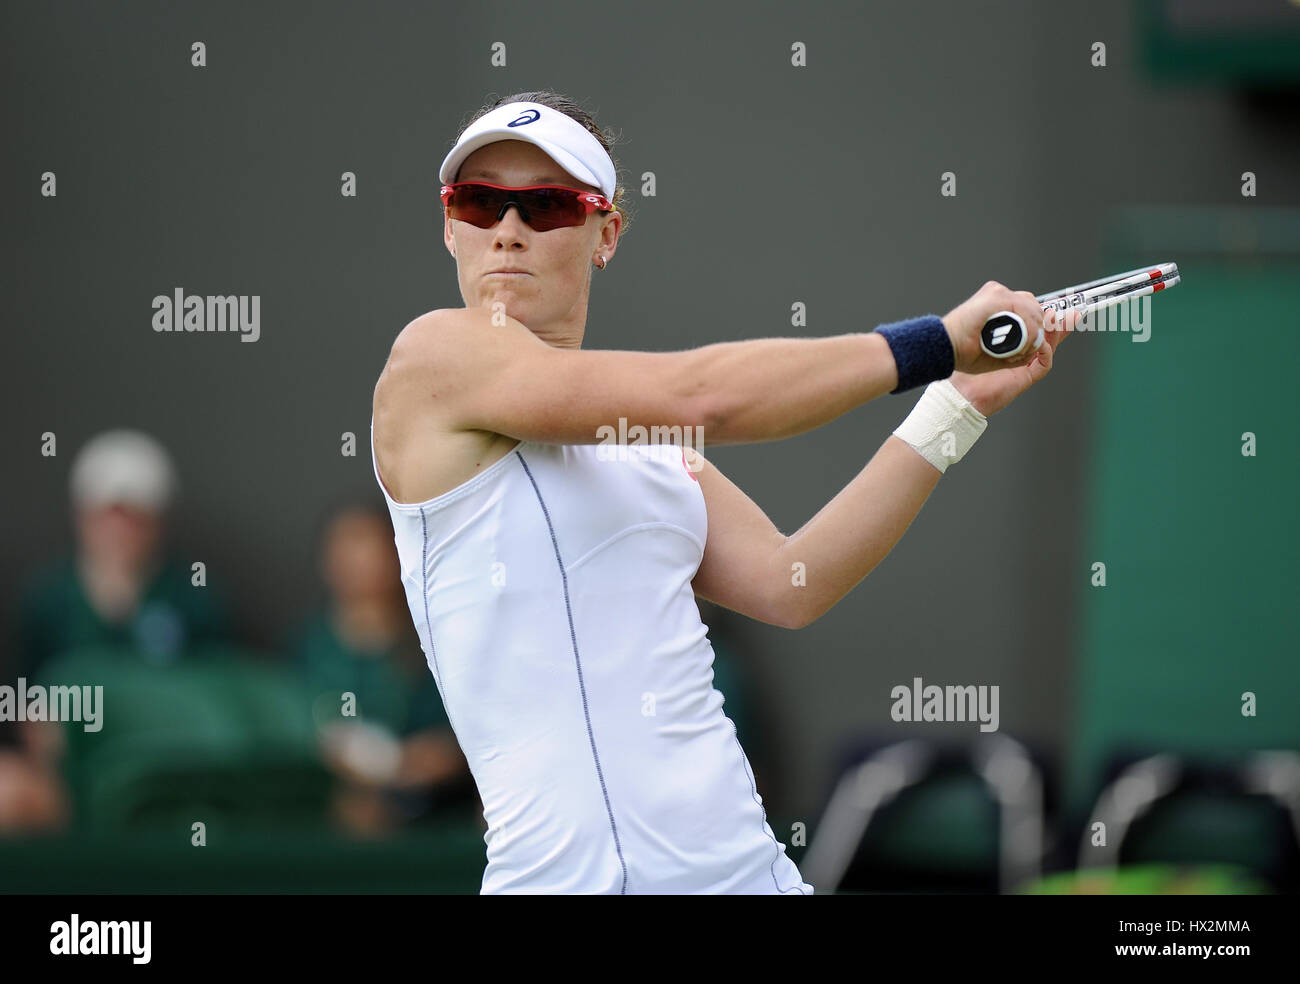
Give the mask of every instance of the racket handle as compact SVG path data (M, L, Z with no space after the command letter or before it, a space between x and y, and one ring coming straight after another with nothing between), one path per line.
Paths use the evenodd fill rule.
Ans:
M1028 345L1028 334L1024 321L1021 316L1011 311L1004 310L997 312L985 322L980 334L981 349L992 357L1005 359L1014 357L1022 353ZM1042 328L1031 350L1035 350L1043 343L1044 335Z

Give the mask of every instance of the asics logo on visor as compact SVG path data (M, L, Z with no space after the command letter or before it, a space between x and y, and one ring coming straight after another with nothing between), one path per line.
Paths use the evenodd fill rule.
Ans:
M525 111L506 125L513 127L524 125L535 121L540 118L540 112L534 109L530 109Z

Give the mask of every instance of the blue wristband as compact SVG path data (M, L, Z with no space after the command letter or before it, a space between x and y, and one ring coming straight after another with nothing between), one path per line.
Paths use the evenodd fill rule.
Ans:
M931 314L878 327L876 331L886 339L895 359L898 375L898 386L890 393L897 393L951 376L955 368L955 354L943 321L939 316Z

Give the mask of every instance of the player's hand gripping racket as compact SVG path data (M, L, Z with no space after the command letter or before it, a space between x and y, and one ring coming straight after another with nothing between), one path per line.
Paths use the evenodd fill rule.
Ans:
M1175 286L1180 279L1176 263L1166 263L1156 266L1140 268L1038 296L1036 300L1042 305L1044 312L1054 309L1059 317L1072 310L1083 314ZM1012 311L999 311L986 321L980 335L982 351L995 358L1010 358L1021 354L1029 344L1029 335L1022 317ZM1032 349L1042 344L1043 334L1041 328Z

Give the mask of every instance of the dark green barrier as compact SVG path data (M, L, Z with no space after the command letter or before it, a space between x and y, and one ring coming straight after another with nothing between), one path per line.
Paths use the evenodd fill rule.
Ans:
M1077 577L1082 600L1069 796L1075 811L1090 806L1106 756L1117 747L1150 748L1213 758L1253 749L1300 748L1300 606L1296 601L1300 484L1296 439L1296 347L1300 320L1300 210L1135 208L1118 219L1101 273L1170 260L1179 263L1183 283L1151 299L1151 339L1134 343L1132 333L1081 336L1070 345L1092 346L1099 361L1098 388L1090 407L1095 429L1089 468L1092 488ZM1090 584L1095 562L1106 564L1106 586ZM1255 456L1242 455L1245 432L1255 434ZM1243 714L1243 694L1255 695L1254 716Z
M369 843L313 831L209 837L208 847L190 847L188 828L181 826L169 833L0 840L0 892L44 894L262 893L429 893L474 894L479 891L485 859L482 833L473 825L449 825Z

